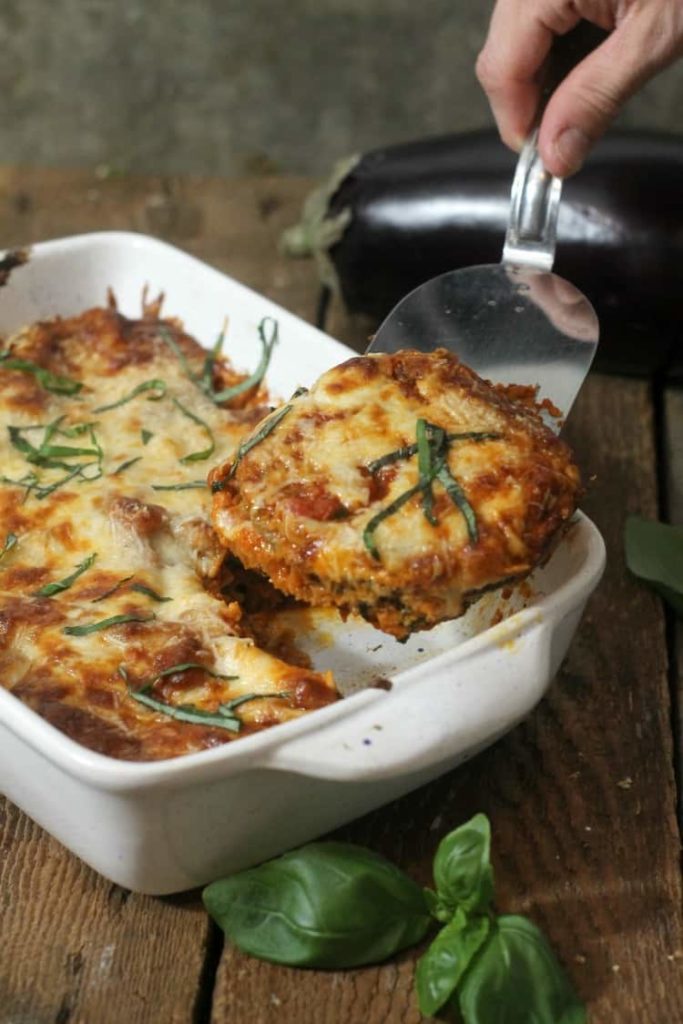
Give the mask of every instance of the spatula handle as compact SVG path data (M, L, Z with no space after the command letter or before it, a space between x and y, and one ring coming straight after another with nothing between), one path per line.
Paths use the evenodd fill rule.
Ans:
M605 38L604 31L583 20L575 29L554 41L546 64L543 87L535 127L520 153L512 186L509 222L503 253L503 263L544 271L551 271L554 261L558 218L562 181L545 170L537 149L538 129L543 112L552 93L569 72Z

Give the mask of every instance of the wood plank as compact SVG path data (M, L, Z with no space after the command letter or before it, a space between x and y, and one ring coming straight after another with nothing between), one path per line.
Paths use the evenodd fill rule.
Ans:
M0 166L0 248L9 248L67 235L98 230L131 230L157 236L199 257L308 320L315 321L318 293L311 262L283 258L277 249L283 229L297 221L302 201L313 185L309 178L258 177L227 179L195 177L115 176L100 180L90 171Z
M647 383L595 376L587 384L573 413L569 433L590 484L584 506L605 535L610 559L606 575L590 606L567 660L547 698L523 725L478 758L438 781L342 830L338 835L385 853L423 884L429 884L431 862L439 837L476 811L486 811L492 822L499 908L527 913L543 927L589 1006L591 1024L657 1024L679 1020L683 1001L683 925L663 616L657 599L625 573L622 548L623 521L629 511L651 516L657 513L653 412ZM284 1019L303 1024L420 1022L410 977L419 950L403 954L396 963L344 973L287 970L254 961L227 947L219 968L212 1021L216 1024L248 1019L251 1024L274 1024Z
M148 1024L151 1019L187 1024L195 1011L210 929L197 897L162 900L131 894L103 879L68 852L7 801L0 801L0 891L2 895L2 950L0 954L0 1019L25 1024L91 1024Z
M665 487L666 505L664 512L665 518L671 523L683 525L683 387L671 386L664 391L664 445L666 477ZM672 683L675 695L674 708L676 727L678 783L679 794L683 793L683 621L672 621L672 638L673 644L672 661Z
M196 896L158 899L129 894L91 871L5 800L0 800L0 891L2 895L2 941L0 955L0 1019L18 1024L148 1024L153 1020L183 1023L205 1019L212 981L211 926ZM154 233L225 270L310 320L314 315L318 289L304 264L286 262L277 255L277 240L282 229L297 218L299 203L311 184L290 179L253 179L230 182L204 179L120 178L98 181L89 172L0 168L0 246L9 247L80 232L112 228Z

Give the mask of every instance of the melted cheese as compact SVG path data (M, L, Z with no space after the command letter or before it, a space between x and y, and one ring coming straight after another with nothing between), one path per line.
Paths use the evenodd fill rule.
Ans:
M76 394L60 394L45 388L33 372L0 365L0 440L3 481L0 485L0 546L15 537L0 561L0 679L8 689L80 742L114 756L137 759L166 757L201 749L298 716L337 697L331 677L288 664L256 646L233 594L222 594L224 556L210 524L207 470L229 456L247 429L267 411L265 391L253 388L227 408L216 405L188 376L202 374L206 353L174 323L160 321L153 306L140 321L128 321L114 309L92 310L80 317L31 326L9 342L10 358L30 362L83 385ZM192 705L207 712L246 694L257 698L238 705L239 732L178 721L131 698L124 675L133 691L152 683L150 694L165 705ZM24 442L39 450L48 424L57 424L49 443L62 451L52 457L61 467L38 464ZM36 596L38 589L66 578L93 555L94 562L64 591L49 597ZM220 359L212 371L217 391L242 378ZM79 636L64 630L86 627L115 616L130 616L144 621L124 622ZM45 490L88 462L88 467L47 495ZM188 663L206 667L162 675L171 667ZM185 355L185 366L166 340L169 334ZM122 401L148 381L164 382ZM191 457L213 447L207 459ZM138 584L168 600L156 600ZM96 454L74 454L70 447Z
M354 358L323 375L308 394L295 398L277 426L235 463L232 458L214 476L214 523L226 546L248 566L262 570L281 589L313 604L335 603L346 612L354 611L398 638L461 614L477 593L528 574L547 555L575 508L580 488L578 472L567 447L543 423L528 391L508 392L485 383L444 349L429 354L410 352ZM455 436L445 448L445 463L470 509L470 520L438 479L431 483L434 523L425 512L418 457L414 452L373 471L372 462L414 443L419 418ZM376 517L398 502L394 512L378 522ZM417 490L404 504L400 502L413 489Z

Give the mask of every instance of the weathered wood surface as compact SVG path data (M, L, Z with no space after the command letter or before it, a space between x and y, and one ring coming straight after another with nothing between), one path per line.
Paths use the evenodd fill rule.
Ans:
M663 613L658 599L626 574L622 552L622 526L627 513L658 515L657 425L649 383L594 376L579 399L568 431L591 485L584 506L606 536L609 559L606 577L591 603L563 670L545 700L523 726L459 770L344 829L340 834L386 854L425 884L439 837L476 810L486 811L492 820L499 906L531 915L544 927L589 1007L591 1024L675 1024L683 1019L683 923L669 683L674 674L668 657ZM386 966L349 972L295 972L250 960L226 946L215 971L219 951L195 895L160 900L128 894L96 876L9 804L0 804L0 1024L145 1024L158 1021L229 1024L416 1024L420 1019L412 989L413 951ZM277 235L295 218L309 182L283 179L216 181L115 178L102 182L85 172L20 170L0 168L0 247L99 228L135 229L159 235L200 256L311 320L316 313L317 293L311 265L284 261L277 253ZM337 310L332 331L362 347L363 324L344 324ZM682 404L667 402L669 437L681 437Z
M663 455L665 508L663 517L670 523L683 525L683 385L667 387L664 394L664 434ZM675 733L677 774L679 783L679 822L683 820L680 788L683 777L683 622L679 621L670 612L670 635L672 651L671 679L674 704L673 720Z

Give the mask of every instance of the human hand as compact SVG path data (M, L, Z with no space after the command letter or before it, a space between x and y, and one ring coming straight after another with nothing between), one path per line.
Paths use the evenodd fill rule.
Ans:
M610 32L606 40L574 68L554 92L544 112L540 126L538 148L546 169L561 178L577 172L589 151L630 96L659 71L683 54L683 0L497 0L491 19L488 37L476 63L477 76L489 99L503 141L518 151L534 124L540 99L540 71L556 35L563 35L584 19Z

